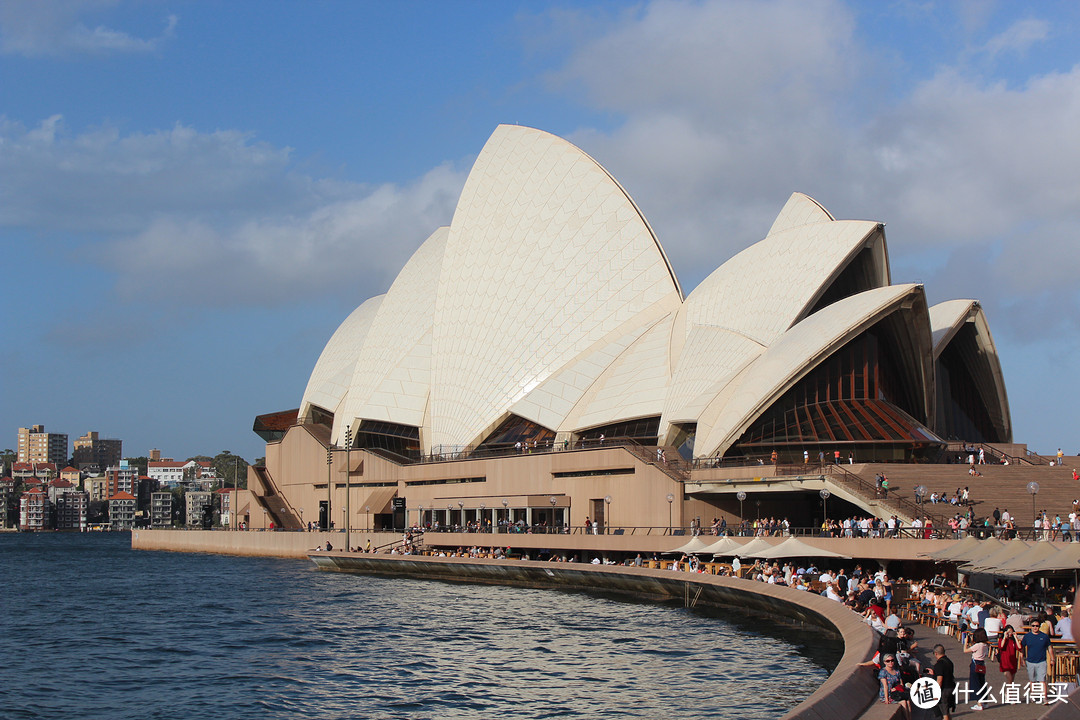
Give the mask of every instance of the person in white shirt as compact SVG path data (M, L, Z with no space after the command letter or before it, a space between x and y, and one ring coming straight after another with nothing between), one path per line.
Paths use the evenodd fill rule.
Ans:
M828 584L832 583L834 579L830 572L826 570L826 571L821 574L818 580L823 583Z
M1003 625L1003 620L1001 616L1002 611L997 607L990 607L989 616L984 623L984 629L987 633L988 641L992 644L996 644L998 637Z
M1055 627L1055 634L1064 640L1073 641L1072 623L1069 609L1064 609L1061 617Z

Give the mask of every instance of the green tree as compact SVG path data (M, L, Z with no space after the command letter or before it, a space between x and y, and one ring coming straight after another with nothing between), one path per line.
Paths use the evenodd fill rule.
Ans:
M134 457L124 458L130 465L136 467L140 476L148 475L148 458L145 456L140 456L138 457Z
M248 463L242 458L232 454L229 450L224 450L212 459L212 463L218 477L223 478L223 487L231 489L235 487L246 488Z
M11 470L12 466L18 456L15 451L11 449L5 449L0 455L0 476L8 476Z

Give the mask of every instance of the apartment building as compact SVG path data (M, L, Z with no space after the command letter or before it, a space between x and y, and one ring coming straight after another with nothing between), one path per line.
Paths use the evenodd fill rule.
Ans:
M45 432L44 425L34 425L29 428L19 428L18 433L16 454L18 462L28 463L47 462L55 463L59 466L67 463L68 457L68 438L67 434Z

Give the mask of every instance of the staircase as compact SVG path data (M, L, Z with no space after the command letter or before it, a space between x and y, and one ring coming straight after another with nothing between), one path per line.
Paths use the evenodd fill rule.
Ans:
M268 514L276 527L287 530L302 530L303 524L285 496L281 494L265 466L250 466L259 487L255 488L249 487L256 501Z
M677 482L684 483L690 479L691 464L679 455L677 449L673 446L644 446L632 441L618 443L644 463L655 467L669 477ZM657 449L663 449L666 459L663 463L657 460Z
M1051 519L1056 513L1065 516L1071 511L1073 501L1080 498L1080 484L1072 479L1072 467L1080 468L1079 458L1066 457L1062 466L1014 464L1009 466L985 464L975 466L981 476L970 476L966 465L867 464L851 467L864 477L872 478L879 472L883 472L890 480L890 502L894 495L909 502L914 498L914 486L923 485L927 488L927 497L933 492L952 494L959 488L967 487L976 517L981 518L992 515L994 509L1009 510L1018 527L1030 527L1032 523L1032 497L1027 488L1029 482L1038 482L1039 490L1035 498L1035 508L1039 511L1045 509ZM965 511L964 507L925 502L920 506L925 514L941 514L946 518Z
M862 499L867 507L876 507L878 517L895 515L907 525L914 517L929 517L935 527L942 527L947 519L940 511L940 506L925 504L916 504L912 499L914 494L909 491L906 496L896 490L896 485L892 474L885 472L891 486L887 497L883 497L877 488L876 479L867 480L853 469L858 468L872 478L876 478L877 466L847 466L836 464L824 466L824 472L834 484L844 487L851 494ZM870 472L863 468L873 468Z

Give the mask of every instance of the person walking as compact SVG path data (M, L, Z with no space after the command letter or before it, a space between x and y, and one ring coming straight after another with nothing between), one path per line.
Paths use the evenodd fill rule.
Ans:
M1030 684L1042 686L1041 696L1046 697L1046 690L1045 683L1047 675L1047 668L1053 665L1054 655L1049 636L1041 630L1041 624L1037 618L1033 618L1030 623L1030 631L1022 638L1021 647L1024 651L1022 659L1027 668L1028 677Z
M977 628L966 636L963 651L971 654L971 661L969 671L969 687L976 699L976 703L969 708L974 711L980 711L984 709L978 701L985 683L986 671L986 661L989 649L986 632L983 628Z
M941 689L942 694L937 709L937 714L944 720L951 720L951 714L956 708L956 699L953 692L955 685L954 667L952 661L947 656L943 645L938 644L933 647L934 662L932 673Z
M998 658L999 668L1008 683L1013 683L1019 666L1020 656L1020 648L1016 640L1014 627L1005 624L998 642Z

